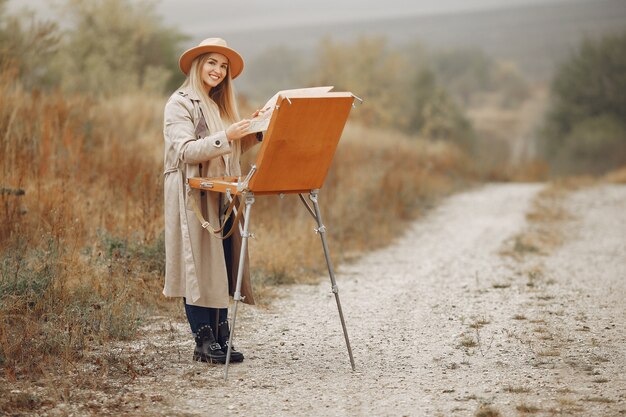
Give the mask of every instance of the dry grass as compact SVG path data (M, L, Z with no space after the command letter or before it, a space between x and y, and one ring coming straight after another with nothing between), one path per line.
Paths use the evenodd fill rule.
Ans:
M561 352L555 349L544 349L546 350L541 350L537 352L537 355L541 357L556 357L561 355Z
M557 399L560 410L555 410L558 414L576 413L584 412L584 408L577 404L577 400L570 398L562 397Z
M595 396L593 397L586 397L582 399L583 401L595 403L602 403L606 404L610 403L614 403L615 401L611 399L603 397Z
M32 410L59 399L67 401L73 388L114 390L122 384L110 384L112 378L132 379L141 372L133 358L106 358L86 354L114 340L133 338L142 319L157 309L180 311L179 301L171 302L161 296L164 265L162 186L162 121L163 97L127 96L100 102L85 96L63 96L57 93L25 92L6 71L0 74L0 321L0 386L25 387L24 394L1 392L0 411ZM320 199L335 265L352 258L360 253L385 244L402 232L403 226L440 197L460 187L471 172L468 162L456 148L442 144L430 144L414 139L350 126L346 131ZM271 296L272 285L310 280L326 272L319 238L312 232L314 222L296 197L259 197L252 214L255 239L250 243L254 281L263 296ZM103 378L80 378L77 364L86 362L95 369L109 369ZM40 385L45 395L26 394L33 383Z
M571 215L565 209L565 199L569 193L581 188L596 184L598 180L588 177L574 177L552 182L539 193L533 201L531 207L526 216L529 224L526 230L514 236L505 243L500 251L500 255L507 256L520 260L529 255L547 255L563 244L563 237L560 228L555 226L571 219ZM530 274L531 281L529 286L533 286L536 276Z
M484 317L477 319L471 323L469 325L470 328L475 329L480 329L485 326L485 325L490 324L490 320Z
M467 115L479 137L480 144L485 149L489 149L489 152L482 152L477 156L484 176L489 181L513 181L526 182L543 181L548 178L549 167L545 162L532 158L531 144L534 131L542 121L548 100L548 92L544 86L534 86L529 91L529 97L521 103L519 107L512 107L502 106L497 94L489 94L482 97L483 99L468 108Z
M477 341L473 338L469 336L463 336L459 343L460 347L468 348L477 347L478 345Z
M506 391L505 392L518 394L525 393L529 393L532 391L528 388L524 387L517 387L509 386L504 389Z
M134 97L137 112L127 126L123 126L122 119L131 117L116 106L117 113L86 97L24 92L5 72L0 77L0 168L2 181L0 230L0 381L23 384L30 380L49 380L49 388L61 393L73 386L77 380L62 378L76 372L76 362L84 359L84 352L109 341L133 337L143 314L164 301L159 297L164 266L163 255L160 162L146 152L146 146L129 139L139 137L141 131L155 132L155 146L159 145L158 131L160 106L152 97ZM0 410L32 409L47 403L36 396L11 393L0 400Z
M532 414L537 413L541 411L538 407L530 405L524 403L517 406L516 405L516 410L523 414Z
M475 417L500 417L501 415L499 411L491 406L487 405L481 405L475 414Z
M626 167L622 167L622 168L617 169L608 173L604 176L605 181L612 183L622 184L626 184Z

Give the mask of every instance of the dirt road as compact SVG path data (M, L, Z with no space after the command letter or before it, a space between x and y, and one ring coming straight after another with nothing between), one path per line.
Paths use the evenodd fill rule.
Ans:
M369 254L354 264L339 268L337 276L357 369L352 373L328 279L318 285L286 287L268 310L242 306L235 345L247 355L244 363L231 365L229 382L222 381L223 367L191 362L193 346L186 324L156 317L140 341L119 346L120 352L137 351L151 363L148 375L137 377L116 400L138 415L353 416L475 416L481 410L488 415L514 416L534 413L544 415L616 416L626 414L626 305L626 186L597 185L568 193L562 203L568 215L555 226L565 242L544 254L516 244L515 237L530 227L525 216L543 185L506 184L489 185L454 196L413 225L392 246ZM104 398L97 409L106 413L107 406Z

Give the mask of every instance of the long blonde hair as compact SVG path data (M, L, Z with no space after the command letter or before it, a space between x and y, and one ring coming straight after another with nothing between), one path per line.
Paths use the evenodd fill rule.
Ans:
M226 76L221 83L214 87L207 93L202 80L201 73L205 62L209 59L210 53L206 53L195 58L192 63L188 76L181 87L190 87L200 98L206 108L210 108L208 101L211 100L216 103L219 109L221 118L228 124L234 123L240 120L240 118L236 102L235 92L230 73L230 67L228 68Z
M219 110L220 116L219 126L212 126L213 122L207 119L207 125L210 133L217 133L216 129L224 128L233 123L238 122L240 118L236 103L235 93L230 73L230 67L228 68L226 76L218 86L211 88L208 94L204 86L201 75L202 70L205 63L209 58L210 52L199 56L193 60L188 76L182 86L191 88L199 97L205 108L210 112L213 107L209 101L213 101L217 106ZM230 142L232 150L229 171L231 176L234 169L239 171L240 167L240 163L241 145L239 140Z

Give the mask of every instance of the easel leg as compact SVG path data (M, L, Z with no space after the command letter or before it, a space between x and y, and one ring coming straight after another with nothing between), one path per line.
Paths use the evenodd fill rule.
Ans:
M245 206L243 232L241 233L242 240L236 286L234 294L234 303L231 324L224 374L224 380L226 381L228 377L228 368L230 361L236 322L238 303L242 299L241 294L241 288L248 241L249 235L249 227L251 207L255 200L253 194L244 194L245 202ZM232 227L239 227L235 223Z
M329 249L327 244L325 232L326 232L325 227L322 222L320 209L318 203L318 194L319 190L312 190L309 197L314 206L314 212L318 227L316 231L320 236L331 282L332 288L332 292L334 293L342 326L351 364L352 370L355 371L355 364L346 326L339 297L339 291L336 282L333 267L330 258Z

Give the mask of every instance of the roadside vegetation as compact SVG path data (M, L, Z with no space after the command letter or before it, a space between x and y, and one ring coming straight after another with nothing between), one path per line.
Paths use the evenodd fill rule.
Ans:
M62 32L54 23L0 14L1 66L0 85L0 275L0 413L35 410L54 402L78 400L80 390L115 391L115 379L131 380L140 370L134 358L90 354L117 340L133 339L145 318L157 314L182 317L179 302L165 299L161 294L164 270L162 183L162 111L168 92L181 80L174 73L181 35L163 27L155 15L133 3L119 0L92 2L73 0L66 3L74 24ZM320 199L336 264L390 241L402 231L402 225L442 196L467 185L473 179L473 167L463 150L451 142L435 142L372 126L366 129L357 123L348 126ZM263 303L274 285L310 281L325 271L319 238L312 232L314 223L297 198L260 197L253 212L255 240L250 244L254 279ZM105 378L83 378L78 370L84 365L99 371ZM40 385L39 394L33 393L34 384Z
M62 29L54 22L41 22L31 15L9 16L5 11L6 0L0 0L0 261L0 413L37 410L49 402L74 400L78 388L114 391L118 387L106 378L133 379L139 371L134 359L86 354L116 340L133 339L146 317L157 314L182 315L179 303L161 297L164 267L162 184L162 111L168 94L182 82L176 63L185 35L164 25L150 3L125 0L65 0L61 6L69 25ZM350 261L365 252L388 243L402 232L404 225L446 195L485 178L509 179L515 176L501 168L509 145L490 133L484 122L479 130L466 108L488 107L516 111L530 97L530 88L514 64L498 62L475 50L434 51L417 44L394 50L381 38L363 38L352 43L321 40L316 54L329 65L315 68L291 54L280 54L299 73L281 75L300 86L330 84L366 99L353 111L320 199L335 264ZM263 303L277 284L310 282L325 272L324 259L312 219L295 196L259 198L254 207L251 252L254 281ZM260 86L259 100L248 93L240 96L244 114L281 86L278 78ZM107 376L100 381L79 376L77 363L83 362ZM534 161L521 166L526 178L540 179L546 170ZM43 395L30 392L37 383ZM469 337L462 345L477 343Z

